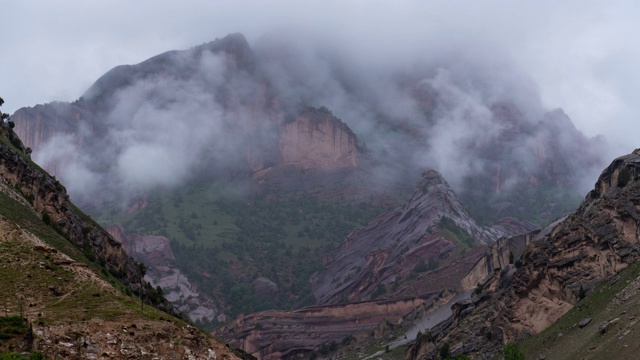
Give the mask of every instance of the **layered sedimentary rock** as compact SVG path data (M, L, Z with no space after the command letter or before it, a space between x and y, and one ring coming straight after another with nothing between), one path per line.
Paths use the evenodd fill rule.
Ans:
M321 345L334 341L340 344L345 338L365 330L370 331L384 321L397 322L405 315L430 299L435 298L435 294L418 297L392 300L385 300L347 304L308 307L292 311L267 311L246 315L241 315L235 320L229 324L216 330L216 334L227 340L233 345L260 359L272 359L295 358L299 356L308 355Z
M640 254L640 150L631 154L618 158L601 174L594 188L577 211L555 226L549 232L531 242L518 260L518 266L508 264L488 278L468 302L457 304L458 311L454 311L455 319L448 328L438 333L428 333L419 338L407 351L407 359L433 358L441 344L448 343L453 350L453 355L464 353L472 354L475 359L490 359L506 343L521 340L544 329L557 320L577 303L581 292L589 292L597 283L614 275L638 259Z
M402 207L377 217L368 224L352 232L347 238L343 247L326 268L313 282L314 295L320 304L326 304L350 301L360 301L368 299L376 289L399 283L415 274L417 270L438 270L424 277L418 287L422 292L439 291L446 287L455 288L463 276L469 271L480 255L476 252L472 251L457 257L452 263L445 263L455 248L470 248L491 243L501 236L515 230L509 222L504 222L500 228L487 228L479 226L467 213L457 199L456 195L439 173L431 170L424 173L410 200ZM532 226L521 222L513 221L521 226L515 226L516 232L523 227L532 231ZM416 267L421 264L430 268L420 269ZM447 266L438 266L439 261Z

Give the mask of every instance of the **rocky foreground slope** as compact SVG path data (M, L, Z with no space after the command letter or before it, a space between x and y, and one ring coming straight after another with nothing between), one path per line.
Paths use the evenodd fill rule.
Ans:
M152 307L150 303L174 311L162 296L142 280L144 270L125 253L120 244L105 231L73 206L62 185L31 161L21 144L7 124L0 124L0 291L3 307L2 336L0 340L0 351L36 351L51 359L232 359L240 357L222 343L171 315ZM11 332L5 333L7 318L19 325L11 328Z
M615 275L638 260L640 247L640 150L616 159L602 173L595 186L578 210L557 225L547 234L534 239L515 263L500 266L481 284L470 301L454 305L454 315L447 328L439 332L428 332L420 336L407 351L407 359L428 359L436 357L441 347L448 344L453 355L472 354L474 359L491 359L506 343L520 341L547 328L576 305L582 296L589 293L598 283Z

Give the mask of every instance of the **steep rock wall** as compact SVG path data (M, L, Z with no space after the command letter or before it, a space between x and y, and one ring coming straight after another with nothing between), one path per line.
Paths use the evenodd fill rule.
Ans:
M342 168L353 168L357 167L358 146L355 134L342 122L328 112L314 111L306 111L294 121L284 126L279 139L280 157L281 155L280 165L293 167L304 170L311 169L332 170Z
M367 225L355 230L347 236L344 246L334 257L333 261L313 281L314 295L320 304L367 300L378 287L392 284L416 275L414 269L422 262L450 262L440 270L430 272L428 276L419 276L420 284L415 287L425 291L441 291L445 287L455 288L461 279L473 266L481 255L474 251L468 251L454 259L447 259L453 250L463 248L469 249L479 245L489 244L505 234L513 234L514 229L532 231L531 227L525 223L513 221L511 225L505 221L500 227L488 228L479 226L467 213L446 181L434 169L425 172L410 200L401 208L393 210L374 219Z

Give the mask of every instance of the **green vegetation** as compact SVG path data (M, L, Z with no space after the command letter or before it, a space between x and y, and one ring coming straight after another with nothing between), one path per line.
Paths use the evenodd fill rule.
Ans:
M446 359L449 358L450 346L448 343L446 343L442 345L439 351L441 360L442 359Z
M449 239L459 243L467 248L471 248L474 247L474 242L470 235L465 231L457 226L457 224L451 219L443 215L438 224L438 228L445 234L445 237Z
M44 360L46 359L41 353L37 352L32 352L27 356L21 353L17 353L13 352L14 353L0 353L0 360Z
M382 296L387 293L386 286L381 283L379 284L378 284L375 290L371 293L370 298L372 299L376 299Z
M129 214L114 206L96 210L93 215L101 223L107 225L119 223L130 233L162 235L170 239L177 266L211 298L222 300L232 318L239 314L275 308L290 309L314 303L309 284L311 275L321 269L323 258L336 252L348 233L385 211L385 207L361 203L347 203L320 199L312 195L289 196L246 196L234 189L200 182L171 191L160 191L149 196L143 209ZM267 277L279 287L278 296L273 298L261 297L253 292L251 284L257 277ZM209 328L218 324L201 324Z
M517 344L513 343L509 343L504 346L503 351L504 360L524 360L525 358L524 354L522 352L519 348Z
M4 316L0 317L0 340L6 340L11 339L15 337L25 335L28 330L28 325L22 317L18 315L11 316Z

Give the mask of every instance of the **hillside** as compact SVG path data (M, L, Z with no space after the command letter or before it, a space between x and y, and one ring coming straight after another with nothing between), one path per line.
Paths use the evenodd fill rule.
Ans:
M478 359L489 359L507 343L521 341L548 328L572 309L577 309L555 328L555 336L567 326L574 326L577 314L592 314L595 319L618 316L634 293L633 285L624 291L621 287L632 283L636 275L626 275L629 281L611 288L618 273L627 268L633 268L638 258L638 210L640 206L640 183L638 179L640 164L640 151L636 150L631 154L616 159L602 173L596 184L577 211L534 239L515 262L498 267L479 285L470 300L455 305L451 321L436 332L427 332L420 336L408 350L407 358L432 358L445 343L452 349L452 355L471 354ZM611 348L602 337L588 347L595 353ZM570 348L581 352L588 342L584 337L578 337ZM556 339L547 332L540 335L537 341L550 341L549 346L566 340ZM603 297L616 295L618 299L605 306ZM590 301L578 302L585 295L589 295ZM556 348L559 353L574 356Z
M543 357L547 359L609 359L613 358L630 359L635 358L640 350L640 345L634 336L638 330L637 320L640 316L640 265L635 263L609 280L601 283L572 309L547 329L521 343L520 346L527 358L536 359Z
M82 359L158 358L173 357L207 359L232 359L240 357L223 344L174 316L155 308L150 304L173 311L160 292L140 280L145 271L125 254L120 245L99 226L70 203L64 187L30 160L24 148L7 124L1 124L0 143L0 288L2 307L0 322L0 352L14 352L31 351L49 358Z

